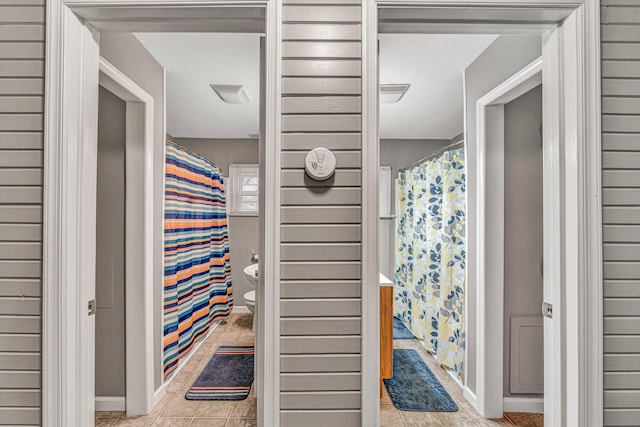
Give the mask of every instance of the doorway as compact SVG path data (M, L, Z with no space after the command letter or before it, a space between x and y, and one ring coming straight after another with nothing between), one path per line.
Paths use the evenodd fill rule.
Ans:
M93 328L95 319L86 303L94 299L95 256L90 253L95 229L95 212L84 209L95 196L95 155L99 64L98 41L100 33L146 31L174 32L180 30L210 32L249 32L267 35L267 50L273 49L274 41L271 37L273 22L266 18L270 3L257 2L236 8L211 4L190 5L184 9L147 5L140 7L139 20L131 20L131 8L110 4L103 8L98 3L72 10L64 2L49 7L60 13L51 18L52 33L57 35L50 40L49 100L62 100L60 104L77 106L60 112L54 106L50 110L50 133L66 135L51 141L50 150L71 163L70 168L51 162L49 172L54 176L62 176L61 170L77 178L59 183L60 209L51 211L51 215L69 220L63 224L51 217L47 220L60 225L48 235L51 241L66 242L77 250L65 252L77 273L50 283L52 292L72 296L50 310L45 335L56 336L56 348L65 349L65 369L56 358L47 358L51 381L44 384L55 384L65 390L63 394L45 391L43 419L63 425L92 425L94 418ZM275 313L257 308L258 315L264 317L257 322L257 342L256 385L269 390L256 393L260 398L258 411L267 411L263 399L268 402L275 395L269 387L273 387L273 376L277 371L277 357L272 352L262 351L262 346L274 340L265 338L265 332L273 327ZM270 166L261 172L265 177L261 185L273 188L279 161L279 143L273 102L265 102L264 126L265 150L259 154L270 162L259 162ZM256 298L258 305L275 305L267 298L276 298L278 294L271 292L276 283L275 268L266 268L260 280ZM264 220L267 232L273 235L278 221L278 194L266 194ZM143 414L161 399L164 389L156 381L163 373L153 367L151 389ZM278 242L264 239L257 250L264 255L266 265L277 265ZM162 256L154 246L153 276L154 291L158 289L157 262ZM268 100L276 96L275 87L270 83L257 98ZM152 354L160 354L155 344L158 334L153 332L140 337L141 341L152 340ZM79 240L66 240L77 223L82 230ZM137 169L140 174L150 173L151 165ZM157 365L157 358L146 354L144 359ZM162 331L162 323L153 319L153 328ZM151 223L162 230L162 223L146 221L141 228ZM72 411L59 409L62 404L74 406ZM154 203L161 203L162 198L154 191ZM62 325L69 330L69 334L59 335ZM145 303L152 303L154 299L146 295ZM75 380L70 377L70 372L78 372ZM64 73L71 67L76 74ZM64 41L64 49L56 43ZM69 199L63 194L75 194ZM152 236L162 239L155 231ZM56 186L50 183L49 190Z
M242 271L259 255L260 227L259 194L258 189L261 143L260 116L264 113L261 94L261 34L199 33L100 33L100 53L116 64L153 94L152 118L162 123L153 128L152 146L160 158L154 158L152 149L136 164L136 141L127 140L126 158L129 165L125 179L131 188L149 177L138 176L146 164L153 165L149 187L161 189L161 199L144 212L131 212L126 222L129 234L156 222L149 219L160 212L164 220L160 236L151 231L151 244L164 241L162 259L155 259L155 267L164 262L164 274L158 274L163 286L154 286L137 304L133 298L137 281L130 277L127 281L128 295L127 334L139 327L141 306L152 300L151 310L142 317L152 318L159 335L150 330L139 341L128 340L126 354L138 354L139 342L152 338L152 352L136 366L133 359L126 364L127 396L126 415L167 417L206 415L224 417L227 412L204 411L205 403L187 401L184 396L196 379L191 377L204 370L214 351L221 345L254 346L253 334L244 322L233 331L244 336L219 339L228 326L217 327L227 319L235 325L236 317L251 318L252 314L239 315L237 311L249 312L247 295L256 290ZM117 322L105 324L109 312L102 308L106 291L97 297L100 309L97 316L96 360L106 362L96 365L96 403L111 399L104 394L112 382L125 376L125 368L115 353L125 334L118 334ZM109 172L114 179L98 181L98 201L103 211L98 211L99 246L104 234L119 236L121 230L113 229L108 233L102 232L108 223L101 215L117 216L118 197L107 185L125 178L125 173L109 157L116 153L125 159L124 146L101 150L98 157L99 175ZM241 83L233 87L244 97L229 99L237 92L218 94L210 85L220 83ZM151 390L140 390L139 367L152 369ZM126 265L133 273L140 265L136 249L127 248ZM104 411L117 408L99 405L96 411L98 422L125 414ZM98 132L104 141L118 137L115 125ZM124 127L131 133L137 122L130 110ZM137 203L134 191L126 191L128 205ZM106 276L104 269L96 269L98 286ZM132 399L137 398L147 403L145 396L151 396L147 405L134 406ZM256 300L254 295L250 300L252 310ZM109 168L100 168L107 161ZM238 164L244 164L236 174Z
M511 13L519 14L513 10L505 11L503 16L489 9L476 8L471 3L469 9L444 8L432 9L426 4L414 7L397 8L391 3L380 2L369 9L367 16L378 25L370 25L367 34L370 40L377 40L377 33L420 34L440 34L444 33L485 34L493 31L504 34L540 34L543 38L543 52L545 59L545 98L551 101L551 108L546 108L545 119L545 139L550 142L544 163L552 166L549 170L549 175L556 175L545 184L556 210L544 221L557 237L564 226L570 230L579 219L567 220L565 203L556 196L562 182L556 178L564 173L566 159L563 146L568 142L565 133L561 135L558 129L563 128L566 133L583 132L584 123L573 120L577 111L595 113L569 88L583 72L576 65L573 58L564 58L558 47L578 46L583 35L575 28L580 28L582 16L569 10L562 12L536 28L535 22L543 21L526 14L536 12L522 10L522 20L515 19ZM581 412L574 407L568 412L564 397L580 375L585 375L582 367L579 374L575 370L565 376L563 369L568 358L575 358L577 354L576 341L564 347L560 344L571 338L563 332L566 325L563 319L545 320L545 393L545 416L552 425L576 422L571 420ZM581 302L566 299L565 289L572 294L579 286L575 269L571 274L562 276L558 267L559 259L572 259L575 249L585 242L570 240L565 242L563 248L545 246L545 283L565 283L566 287L553 286L550 294L545 289L545 300L563 306L563 316L580 316L576 308ZM503 413L502 376L499 392L487 388L487 379L493 383L496 379L478 375L485 367L478 365L471 375L466 375L467 381L472 378L473 384L465 384L462 395L484 418ZM476 280L476 285L487 279L487 264L477 258L479 253L486 252L483 236L477 234L480 209L476 205L478 195L470 195L469 222L473 228L469 233L470 252L467 259L475 265L469 268L469 280ZM495 360L484 357L478 346L484 345L479 332L486 329L486 319L479 316L478 298L475 294L474 304L467 303L466 312L474 324L467 337L470 344L465 354L476 354L476 363L495 364ZM377 100L370 95L365 103L365 140L379 140L372 137L378 134L377 124L371 120L378 115ZM366 91L372 94L378 90L377 65L367 68ZM371 216L366 216L364 240L371 242L376 240L372 210ZM376 56L377 45L369 40L367 53L369 61ZM374 182L374 170L369 169L364 172L363 183ZM364 154L365 158L378 160L379 156L370 145ZM478 178L477 182L482 183L488 180L488 175L476 175L477 171L470 170L468 176ZM489 407L491 395L500 396L498 409ZM379 189L366 185L362 192L372 197ZM377 254L365 252L363 262L370 262ZM364 310L364 317L375 312L373 305ZM364 275L365 280L374 277L374 271L367 271ZM592 205L588 215L596 215L597 208ZM365 364L373 375L375 365ZM553 246L559 239L553 243L547 238L544 244ZM597 364L597 357L585 362ZM468 157L479 158L477 151ZM477 132L475 126L465 131ZM588 204L584 199L573 201ZM486 87L485 91L491 90L499 81L491 87ZM491 18L491 23L479 22ZM552 279L546 275L559 275ZM574 111L567 115L567 108ZM588 268L585 263L579 268ZM532 25L522 24L525 20ZM570 324L577 324L575 318ZM368 383L363 379L363 387ZM597 86L591 79L590 84ZM363 246L369 246L363 240ZM466 369L469 374L469 363Z
M153 237L152 222L144 219L153 214L153 159L154 155L153 132L153 97L105 59L99 57L99 76L100 90L98 112L97 192L96 227L96 296L93 309L96 315L96 365L101 368L102 381L96 382L96 400L99 411L126 411L132 415L145 414L154 403L154 386L153 355L154 341L153 288Z
M380 259L381 273L394 281L393 323L409 335L394 339L394 372L420 368L408 355L419 356L436 377L435 384L450 395L436 404L407 406L406 397L419 388L410 377L403 383L401 374L385 381L387 391L382 394L382 420L401 417L410 422L424 422L463 423L468 418L481 417L463 396L464 386L469 383L467 362L476 363L474 356L466 353L468 331L474 327L476 319L468 317L467 306L468 293L481 292L467 276L467 230L471 228L466 200L469 186L479 181L467 171L479 170L479 159L486 159L487 193L491 198L477 216L488 225L505 216L504 209L512 206L513 191L506 196L502 188L518 180L505 181L506 167L516 163L520 169L528 166L528 158L505 164L506 148L516 148L517 142L507 146L503 106L523 93L513 92L508 100L501 89L491 93L491 107L484 108L486 89L497 86L534 60L536 73L517 90L526 91L542 81L540 56L542 40L538 35L414 34L380 34L379 39L381 92L380 117ZM506 327L503 320L491 324L492 337L501 337L512 317L533 314L540 323L538 344L542 344L540 307L542 296L542 279L536 289L539 294L538 306L522 308L518 297L492 287L485 298L488 302L505 294L506 307L493 307L487 312L509 314ZM500 405L499 411L485 417L502 418L504 412L521 426L524 421L542 425L542 401L535 407L525 405L523 398L515 401L508 388L493 391ZM495 342L484 356L497 368L488 375L503 382L502 359L507 365L511 357L508 338L506 344ZM491 228L487 235L487 252L498 255L504 252L502 239L507 237L503 228ZM542 203L530 213L541 224L536 237L542 242ZM474 141L477 157L470 157L466 136ZM543 254L541 246L536 256L536 274ZM467 131L477 123L481 137ZM542 116L534 125L539 138ZM501 275L496 271L489 283L494 284ZM539 160L542 165L542 144L538 140ZM542 195L541 180L534 190ZM487 253L488 265L497 262ZM384 177L385 165L391 177ZM503 412L503 400L509 403ZM456 404L458 409L448 413Z

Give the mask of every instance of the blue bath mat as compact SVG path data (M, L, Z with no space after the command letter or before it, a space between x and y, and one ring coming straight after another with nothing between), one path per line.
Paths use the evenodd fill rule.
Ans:
M385 379L384 383L396 408L404 411L453 412L458 410L457 405L436 377L430 370L417 351L406 349L393 349L393 378Z
M393 339L413 339L414 337L412 333L406 326L399 317L393 317Z
M220 346L205 367L185 396L188 400L242 400L246 399L250 391L253 380L254 368L254 346Z

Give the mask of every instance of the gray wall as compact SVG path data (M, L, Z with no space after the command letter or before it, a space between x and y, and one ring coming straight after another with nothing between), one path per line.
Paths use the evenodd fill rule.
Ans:
M0 317L0 416L0 424L38 425L40 421L41 346L42 210L43 115L44 37L44 1L13 0L0 3Z
M361 8L344 2L323 6L297 5L286 0L283 8L282 81L282 155L281 278L280 383L281 427L359 426L361 418L361 286L374 284L361 284L361 78ZM337 171L334 178L320 184L305 181L303 168L306 151L320 145L336 151Z
M131 33L102 33L100 40L100 54L135 82L154 98L154 160L154 205L153 228L155 237L153 258L154 304L154 384L156 389L162 385L162 344L163 282L163 235L164 167L165 136L164 131L164 70Z
M611 0L605 0L602 12L602 135L602 148L604 275L604 401L605 407L604 422L605 426L623 426L638 425L640 421L640 203L640 107L639 99L640 57L640 17L638 7L607 7Z
M243 294L256 288L247 281L242 270L250 263L251 254L259 252L259 225L258 216L236 216L229 217L229 239L232 279L234 295L234 306L244 306ZM228 164L258 164L259 144L257 139L202 139L174 137L174 142L187 148L215 163L223 172L223 176L228 176Z
M511 318L517 316L539 316L543 297L542 261L543 257L543 161L541 128L542 124L542 86L539 86L504 106L504 118L505 206L504 309L504 396L511 396L510 387L510 366L513 355L510 351L511 340L510 332ZM543 371L543 360L534 357L536 353L524 351L520 356L521 368L527 372L538 372L542 377ZM540 328L540 345L543 340L542 328Z
M541 38L537 36L503 36L498 37L464 72L465 86L465 136L467 153L475 152L476 136L476 101L509 77L541 55ZM471 391L476 392L476 361L474 356L476 351L476 334L467 333L467 352L468 356L466 382ZM475 192L475 182L472 178L467 180L467 220L469 224L476 221L475 217L476 201L472 196ZM469 279L466 291L468 312L467 319L475 319L476 292L473 281ZM473 259L476 242L476 238L471 229L468 229L467 252L469 260ZM476 276L476 266L471 262L467 262L467 277L472 278ZM467 167L467 176L472 177L476 175L476 165L468 162Z
M126 103L101 86L99 94L98 126L97 201L96 243L96 299L97 303L95 353L96 372L95 385L96 396L125 396L125 197L125 157L126 135Z
M203 156L211 161L219 167L224 177L228 177L229 169L229 164L258 164L259 160L259 144L258 139L214 139L192 138L182 138L178 136L174 136L172 141L194 152Z
M406 167L418 160L449 144L450 140L427 139L423 140L401 139L384 139L380 141L380 166L392 166L391 177L392 175L391 189L391 209L392 215L396 215L395 208L395 182L399 169ZM379 267L381 273L393 280L395 259L395 218L383 218L379 220Z

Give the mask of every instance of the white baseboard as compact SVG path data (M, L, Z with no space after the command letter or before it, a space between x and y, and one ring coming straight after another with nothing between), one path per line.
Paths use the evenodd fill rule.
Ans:
M232 310L232 313L250 313L251 311L245 306L235 306L235 304Z
M480 412L478 406L477 398L474 392L472 392L467 386L463 386L463 396L472 406L478 413Z
M167 383L163 383L154 393L154 401L153 406L155 407L164 396L166 392Z
M126 411L126 401L125 397L111 396L95 396L95 411Z
M505 412L519 412L544 413L544 397L504 397L504 404L503 402Z

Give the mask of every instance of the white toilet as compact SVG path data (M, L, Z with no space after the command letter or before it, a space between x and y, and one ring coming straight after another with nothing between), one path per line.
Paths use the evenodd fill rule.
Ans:
M243 297L245 305L250 312L254 313L253 320L253 329L255 332L256 326L255 306L256 302L256 290L252 290L245 293ZM254 263L244 268L244 273L249 283L255 287L258 282L258 264Z
M255 313L255 296L256 290L252 290L247 292L243 296L246 307L248 308L250 312Z

